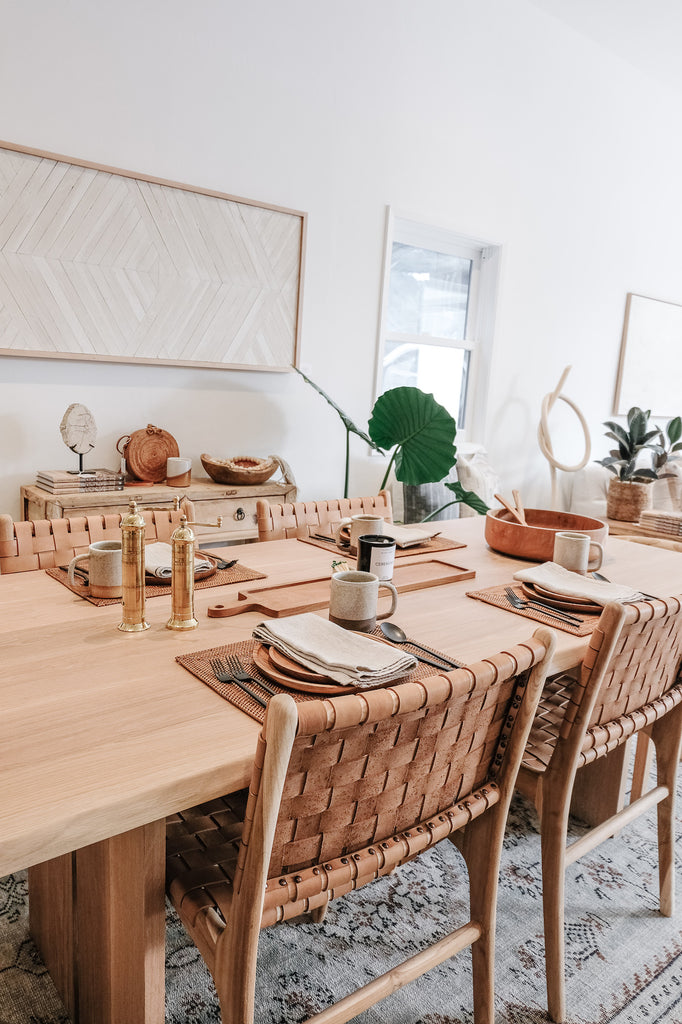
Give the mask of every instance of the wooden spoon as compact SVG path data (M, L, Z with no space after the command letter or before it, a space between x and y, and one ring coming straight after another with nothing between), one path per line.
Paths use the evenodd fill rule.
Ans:
M526 524L524 520L516 509L509 504L501 495L495 493L494 497L512 516L520 525L525 526Z
M523 525L527 527L527 524L524 507L520 497L520 494L518 490L513 490L512 493L518 514L520 517Z

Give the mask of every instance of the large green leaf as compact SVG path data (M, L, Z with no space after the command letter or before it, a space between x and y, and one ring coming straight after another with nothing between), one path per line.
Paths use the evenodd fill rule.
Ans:
M433 396L413 387L401 387L387 391L376 400L368 426L369 433L376 446L385 450L398 446L394 454L396 479L404 483L415 485L440 481L446 476L456 461L456 448L454 442L456 431L455 421L445 408L438 403Z
M469 490L465 490L459 482L447 482L444 486L455 494L455 499L441 506L422 520L423 522L427 522L431 521L443 511L455 504L465 504L481 515L485 515L489 508L483 499L474 492Z

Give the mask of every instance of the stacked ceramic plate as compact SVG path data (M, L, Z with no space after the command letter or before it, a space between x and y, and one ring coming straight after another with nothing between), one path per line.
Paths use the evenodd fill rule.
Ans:
M563 596L545 588L538 584L522 583L523 592L530 599L539 601L551 607L566 611L577 612L585 614L599 613L603 610L601 605L587 598L572 596Z
M314 693L320 696L331 696L343 693L354 693L361 689L370 689L375 687L370 683L364 682L362 687L338 682L326 675L315 671L301 664L289 655L278 650L274 645L258 644L253 652L253 660L260 673L266 678L286 688L301 692ZM387 646L392 646L380 638L365 633L357 635ZM403 676L399 676L390 682L398 682L408 677L409 672ZM387 685L386 681L376 682L376 687Z

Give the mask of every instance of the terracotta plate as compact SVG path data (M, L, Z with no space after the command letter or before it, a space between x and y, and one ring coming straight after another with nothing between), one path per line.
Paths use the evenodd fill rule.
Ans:
M594 602L579 598L575 598L563 597L529 584L522 583L522 588L525 594L531 598L537 599L552 607L563 610L581 612L586 614L599 613L602 611L602 606Z
M344 693L356 693L356 687L339 684L325 677L325 682L313 682L294 677L276 667L272 661L267 647L261 645L254 650L253 657L254 663L260 672L267 678L287 688L303 692L315 693L321 696L332 696Z

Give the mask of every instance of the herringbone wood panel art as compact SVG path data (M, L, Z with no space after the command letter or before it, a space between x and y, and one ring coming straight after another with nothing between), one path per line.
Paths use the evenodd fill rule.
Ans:
M224 196L29 152L0 148L0 351L63 357L273 369L289 367L294 362L299 314L304 216L293 211L264 207Z

